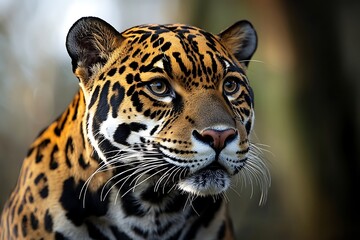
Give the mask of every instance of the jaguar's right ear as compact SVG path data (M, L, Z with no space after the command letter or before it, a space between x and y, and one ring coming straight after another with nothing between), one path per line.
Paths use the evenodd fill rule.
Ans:
M74 73L85 87L90 88L92 77L108 60L112 52L119 47L124 38L122 36L119 32L106 22L99 18L93 17L83 17L73 24L68 33L66 41L66 48L72 60L72 68Z

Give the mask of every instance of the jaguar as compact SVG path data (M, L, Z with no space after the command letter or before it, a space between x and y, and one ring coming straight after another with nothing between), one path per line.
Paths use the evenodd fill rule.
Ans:
M153 24L136 26L120 32L102 19L95 17L83 17L74 23L67 34L66 47L72 63L72 69L79 82L79 90L65 111L34 140L25 157L16 186L5 204L0 221L0 239L7 239L214 239L234 239L234 232L229 212L226 192L234 186L234 177L239 181L258 182L262 193L266 195L269 179L267 167L258 155L258 147L250 141L254 120L254 95L246 74L249 62L257 47L257 35L251 23L246 20L238 21L216 36L199 28L182 24Z

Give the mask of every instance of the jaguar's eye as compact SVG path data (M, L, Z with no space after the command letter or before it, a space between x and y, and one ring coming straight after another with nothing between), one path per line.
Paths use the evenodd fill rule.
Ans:
M169 94L170 90L169 86L168 85L165 81L161 80L156 80L148 84L148 88L154 95L158 96L163 97Z
M239 90L240 86L239 81L238 81L235 79L230 78L230 79L225 80L223 86L224 93L227 95L232 95L234 94Z

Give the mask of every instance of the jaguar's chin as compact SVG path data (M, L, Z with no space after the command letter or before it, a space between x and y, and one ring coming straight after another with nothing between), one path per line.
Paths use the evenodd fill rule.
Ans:
M230 186L231 178L227 171L221 168L217 168L210 166L196 172L189 176L183 179L178 183L178 187L183 191L190 193L197 196L206 196L217 195L222 193L226 191Z

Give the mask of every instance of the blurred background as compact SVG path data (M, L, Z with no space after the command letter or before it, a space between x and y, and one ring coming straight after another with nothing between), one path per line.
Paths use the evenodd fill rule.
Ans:
M72 74L70 61L65 48L65 38L68 30L79 17L91 15L101 17L120 31L132 26L144 23L185 23L203 28L216 34L239 19L249 19L258 31L259 43L258 50L249 66L248 74L255 92L256 123L254 140L273 153L267 155L272 177L272 183L266 204L259 206L259 190L251 194L251 187L229 192L230 202L236 233L239 239L345 239L356 238L360 233L360 198L358 193L360 180L360 66L360 1L323 1L247 0L239 1L191 0L118 1L72 0L52 1L0 0L0 209L16 182L20 167L28 147L39 131L53 120L64 110L78 88L76 79Z

